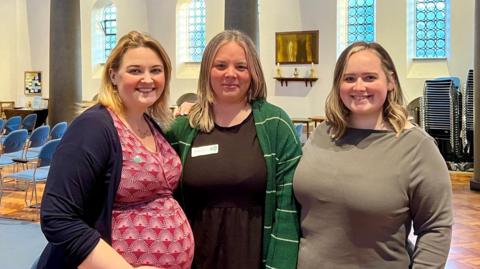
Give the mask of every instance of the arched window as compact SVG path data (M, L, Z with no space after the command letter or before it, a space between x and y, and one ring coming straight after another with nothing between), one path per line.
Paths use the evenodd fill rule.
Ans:
M184 0L182 1L178 1L177 8L177 53L180 62L186 63L191 62L200 62L206 45L205 27L206 23L206 15L205 0Z
M112 50L116 44L117 40L117 27L116 12L117 14L116 6L112 3L108 1L98 1L94 7L92 19L92 55L93 65L101 64L105 62Z
M348 0L347 13L347 44L349 45L357 41L371 42L375 40L375 0Z
M117 31L116 16L116 8L114 4L110 4L103 9L103 16L101 24L102 25L105 37L105 43L104 41L105 47L105 59L109 56L111 51L114 47L116 44L116 35Z
M447 58L447 49L449 40L448 35L448 16L449 12L447 0L415 0L415 46L415 58Z

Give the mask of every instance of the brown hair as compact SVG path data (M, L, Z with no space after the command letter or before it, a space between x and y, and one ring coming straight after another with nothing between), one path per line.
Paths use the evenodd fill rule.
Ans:
M330 136L334 139L338 139L342 137L346 130L348 122L348 117L350 113L349 109L344 105L340 97L340 87L347 63L351 55L361 51L368 50L376 54L379 58L383 69L387 78L394 86L393 90L388 91L386 99L383 108L383 116L393 128L397 134L402 132L407 122L407 111L404 106L405 100L399 81L397 72L393 61L387 51L378 43L355 42L346 48L339 57L335 66L333 84L331 90L327 97L325 106L326 120L330 127L329 132Z
M258 99L264 99L267 95L265 80L260 61L254 44L250 38L245 34L239 31L231 30L226 30L216 35L207 45L203 54L200 69L197 92L198 96L198 102L192 108L189 114L189 122L192 128L198 128L204 132L210 132L214 126L214 118L212 106L214 100L213 89L211 88L210 73L213 65L214 59L220 47L230 42L234 42L243 48L246 54L247 66L251 76L250 88L248 94L248 102Z
M163 63L165 79L165 85L162 94L158 100L148 108L147 113L161 123L163 128L164 127L168 126L172 118L171 112L168 105L169 99L169 86L171 78L171 71L172 69L170 60L166 52L159 42L147 34L136 31L132 31L121 37L114 49L112 51L105 64L101 83L101 87L98 96L98 102L118 113L122 112L124 109L124 105L118 94L116 87L111 80L110 71L117 72L122 62L123 57L128 50L141 47L149 48L157 54Z

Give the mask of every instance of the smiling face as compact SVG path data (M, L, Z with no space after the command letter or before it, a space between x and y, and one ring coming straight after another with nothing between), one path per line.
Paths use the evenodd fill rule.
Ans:
M164 65L159 56L152 49L145 47L140 47L127 50L123 57L120 65L117 71L110 70L110 75L112 82L116 87L125 109L144 112L162 95L165 85Z
M340 97L343 103L350 112L350 120L353 125L358 125L354 123L359 120L379 123L383 121L383 107L389 91L393 90L394 86L391 79L387 75L382 67L381 60L375 52L368 50L362 50L351 55L348 60L340 84Z
M237 103L246 102L251 81L251 77L247 62L245 51L240 45L235 42L228 42L219 48L214 58L210 73L210 81L216 103Z

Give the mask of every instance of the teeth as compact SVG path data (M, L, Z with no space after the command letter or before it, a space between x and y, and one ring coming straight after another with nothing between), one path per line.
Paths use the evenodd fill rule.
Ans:
M143 93L147 93L152 91L155 89L153 88L138 88L137 90Z
M356 100L361 100L366 99L370 96L352 96L352 98Z

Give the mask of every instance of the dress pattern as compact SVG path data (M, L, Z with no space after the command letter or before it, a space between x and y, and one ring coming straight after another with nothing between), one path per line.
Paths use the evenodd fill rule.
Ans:
M126 259L132 266L148 265L172 269L186 269L191 267L194 250L194 241L191 228L183 211L176 200L172 196L172 192L178 184L182 166L178 156L170 145L156 129L150 126L154 134L156 146L156 152L150 152L135 135L114 113L110 111L122 145L123 162L121 180L117 192L114 205L112 225L112 247Z

